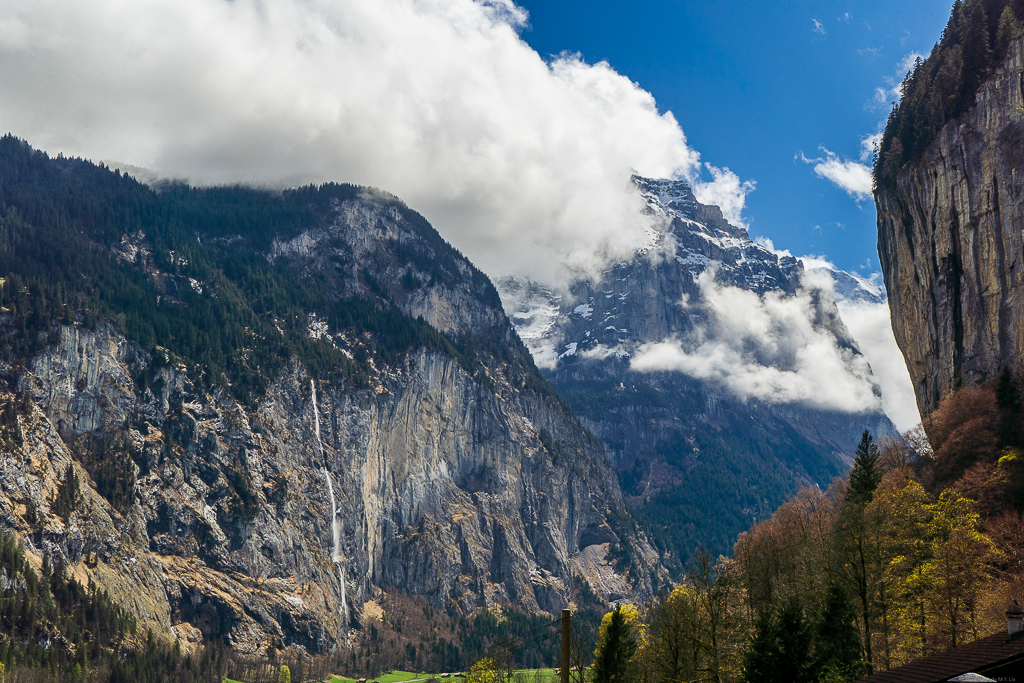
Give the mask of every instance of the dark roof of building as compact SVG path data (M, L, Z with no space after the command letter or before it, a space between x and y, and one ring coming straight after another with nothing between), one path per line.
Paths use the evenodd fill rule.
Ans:
M968 672L982 673L987 669L1019 659L1024 660L1024 637L1009 638L1005 630L995 634L955 648L915 660L907 664L860 679L858 683L938 683Z

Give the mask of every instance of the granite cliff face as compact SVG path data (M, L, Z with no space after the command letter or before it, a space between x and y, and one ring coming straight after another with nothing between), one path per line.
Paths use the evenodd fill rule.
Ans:
M513 321L544 372L599 439L617 469L624 494L662 533L662 540L684 561L699 545L727 553L739 533L770 514L802 485L825 485L846 470L862 430L868 428L877 436L894 430L872 394L872 373L842 322L829 286L805 289L803 263L790 256L780 256L750 239L745 230L728 224L717 207L699 204L686 182L633 177L658 230L649 244L630 259L613 264L598 282L578 281L569 292L558 292L533 282L505 278L497 284ZM841 372L856 376L868 395L863 410L840 410L812 401L775 401L771 395L738 395L726 370L716 360L719 351L735 354L735 365L750 364L759 375L798 371L799 347L783 338L799 319L836 358ZM796 318L774 321L748 339L747 349L716 326L724 309L750 307L752 316L772 317L767 307L800 307ZM688 353L694 362L685 370L636 362L651 353L652 344ZM843 273L849 281L836 279L835 290L859 297L855 280ZM721 342L721 346L703 357L701 351Z
M907 362L922 417L928 416L957 384L976 385L1008 368L1020 377L1024 372L1024 172L1024 49L1019 38L1010 44L1006 58L979 89L974 107L944 126L920 158L901 169L894 188L879 188L875 194L878 217L878 250L889 298L894 334Z
M295 356L283 359L261 392L244 401L232 397L230 384L199 380L200 367L158 345L146 348L128 338L132 320L77 321L72 310L44 330L37 351L24 358L8 351L1 402L10 404L0 460L0 521L23 537L31 554L59 556L80 578L90 577L159 633L174 633L187 647L220 636L241 652L262 653L272 644L323 653L344 640L382 589L426 596L434 606L462 615L484 606L555 612L569 602L574 584L586 583L606 601L649 590L665 575L657 555L632 525L613 472L591 436L537 374L485 276L445 243L423 219L393 198L369 190L324 187L297 224L279 234L272 225L264 240L231 229L232 221L192 233L191 255L230 265L237 254L314 285L330 301L366 300L398 330L414 330L431 344L408 343L408 351L384 353L386 325L371 333L324 310L302 310L298 343L356 360L363 369L356 380L312 371ZM168 245L140 230L93 238L93 250L119 273L159 286L154 306L197 307L201 297L243 296L230 287L241 275L227 267L204 280L191 276L183 256L154 257ZM129 179L36 154L37 175L75 181L75 172L93 173L144 203L161 201ZM34 290L2 313L4 348L25 340L14 319L43 300ZM33 175L2 178L9 214L39 221L17 198ZM82 495L70 515L57 514L53 503L70 470L81 481ZM247 363L257 354L255 337L234 351ZM106 483L111 471L131 488L125 497ZM243 193L243 201L276 202L278 195ZM271 311L264 315L285 336L288 322ZM194 200L194 189L170 189Z

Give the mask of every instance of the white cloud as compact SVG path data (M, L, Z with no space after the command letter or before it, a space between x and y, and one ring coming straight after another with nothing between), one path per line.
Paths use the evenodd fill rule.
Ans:
M834 264L823 255L805 255L798 258L804 265L805 271L812 271L816 269L837 270Z
M812 18L812 21L814 25L813 32L825 35L826 31L822 23L816 19Z
M881 388L883 409L900 432L906 431L921 421L912 382L903 355L896 343L891 325L888 303L846 302L839 301L837 305L843 320L871 367L875 378Z
M817 158L808 158L801 153L797 156L806 163L814 165L815 174L832 182L858 201L869 199L872 195L873 185L871 170L867 165L851 160L842 160L834 153L821 146L821 151L825 153L825 157Z
M799 256L799 260L803 262L805 269L809 269L824 268L828 270L836 270L836 266L824 256L812 255ZM780 257L793 257L792 251L785 249L777 249L770 238L758 236L753 238L754 242L770 251Z
M774 320L776 327L788 324L789 344L798 345L805 342L817 348L805 358L822 361L835 372L845 388L854 387L854 394L865 401L831 401L835 405L857 408L878 404L863 391L869 383L862 364L846 365L850 356L838 348L826 353L826 344L836 344L829 334L811 334L804 322L815 318L807 296L816 289L828 291L835 299L840 316L871 369L871 375L881 390L880 406L901 432L920 422L913 386L903 357L892 332L888 303L846 300L835 292L834 280L828 273L839 269L824 255L805 255L798 257L805 269L804 284L799 296L788 300L771 296L759 302L751 292L719 296L724 288L714 282L713 274L702 275L701 291L712 293L714 323L686 341L697 349L685 350L687 345L677 339L643 346L632 363L635 369L681 371L692 376L718 380L743 398L753 397L770 402L813 402L819 394L813 386L825 373L805 365L792 370L745 361L742 352L750 350L748 338L758 332L736 335L737 324L719 325L717 318L724 315L729 319L749 320L756 330L773 329L765 320ZM883 296L881 274L876 272L865 277L854 273L847 273L864 289L876 296ZM794 256L790 250L777 249L770 238L758 236L753 241L779 256ZM780 310L798 313L795 325L790 324ZM785 388L773 400L769 395L774 387ZM731 342L715 341L723 332Z
M767 237L761 236L756 236L752 238L755 243L765 248L779 256L792 256L792 252L787 249L777 249L774 244L773 240Z
M728 168L718 168L708 164L704 164L712 176L712 181L691 180L694 195L699 202L720 207L726 220L737 226L747 227L742 217L746 196L755 189L755 180L740 181L739 177Z
M566 268L593 273L601 259L626 254L645 239L639 199L628 189L631 170L649 177L685 177L699 184L700 160L670 112L659 112L654 97L605 63L588 64L574 54L543 61L516 33L528 16L510 0L144 0L126 4L120 0L42 0L30 3L6 3L0 31L0 127L48 151L133 164L199 183L243 182L275 186L332 180L377 186L395 194L426 215L444 235L492 276L515 273L557 283ZM708 187L735 217L750 186L714 169Z
M900 61L897 68L897 74L901 83L908 72L909 72L914 68L915 64L918 59L924 60L926 56L921 53L915 52L911 52Z
M595 347L585 350L580 353L581 357L593 360L604 360L613 356L621 358L627 357L631 355L620 346L612 347L600 344Z
M921 422L912 382L903 356L895 340L891 326L889 305L886 301L878 302L848 299L835 292L834 281L827 271L837 271L836 266L826 258L818 256L803 256L799 259L804 263L806 279L812 286L833 292L842 320L872 369L872 373L880 388L882 408L901 433ZM847 273L864 289L876 296L883 295L881 273L875 272L866 277L853 273Z
M839 345L830 331L815 323L820 314L813 286L803 287L790 297L773 291L761 297L750 291L716 283L713 268L701 274L698 281L710 318L708 324L685 339L670 339L640 346L631 362L632 369L640 371L678 371L693 377L718 383L742 399L754 399L771 403L800 403L833 410L853 413L876 409L881 406L866 359Z
M874 134L869 135L862 139L861 144L861 151L860 160L863 162L869 161L872 157L881 142L882 136L882 131Z

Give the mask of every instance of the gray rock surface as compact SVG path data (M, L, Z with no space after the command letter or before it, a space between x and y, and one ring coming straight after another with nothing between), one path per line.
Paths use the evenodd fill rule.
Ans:
M883 188L875 192L878 220L878 249L889 298L894 335L907 361L922 417L928 416L958 383L978 384L1008 367L1019 376L1024 372L1024 186L1024 43L1019 39L1011 44L1004 62L979 89L975 107L945 125L920 160L899 171L895 191Z
M316 653L330 650L358 626L363 605L385 588L426 596L433 605L461 615L489 606L552 613L567 605L573 581L586 581L607 601L651 591L665 572L648 542L631 527L614 474L596 444L551 392L527 388L507 364L525 354L489 282L423 222L382 194L366 190L353 200L336 203L318 226L273 243L265 258L320 281L337 297L359 292L371 278L385 301L451 335L486 347L483 367L472 374L453 356L419 348L392 365L373 365L367 387L315 381L293 360L251 407L191 381L187 366L158 348L150 352L128 341L107 321L90 330L76 324L55 327L54 342L22 366L5 368L11 390L0 401L16 401L14 389L30 398L19 420L26 442L0 453L0 518L24 538L31 554L59 554L81 579L92 578L157 632L178 637L187 649L206 638L222 636L240 652L263 653L272 643ZM124 450L136 493L119 512L101 495L86 466L100 449ZM82 482L83 499L66 521L52 511L52 501L69 464ZM309 333L352 353L368 341L341 330L332 335L311 310ZM333 523L326 476L331 477L340 523L338 562L333 559ZM635 570L605 559L611 546L629 548ZM233 248L245 240L210 240L211 248ZM352 616L345 620L339 566ZM142 234L131 237L136 252L147 248ZM397 283L404 276L417 279L413 289Z

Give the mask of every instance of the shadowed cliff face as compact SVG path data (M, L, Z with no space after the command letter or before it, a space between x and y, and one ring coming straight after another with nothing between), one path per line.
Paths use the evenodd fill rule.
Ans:
M878 218L878 250L889 298L894 335L907 361L922 417L928 416L958 383L977 385L1007 366L1019 376L1024 370L1024 205L1024 109L1022 40L1012 42L1006 60L980 88L974 108L945 125L920 160L910 164L899 172L895 190L879 189L875 194Z
M381 352L388 329L382 322L371 332L312 309L299 315L301 342L359 361L363 373L350 381L328 370L316 376L294 355L266 380L266 389L246 402L233 399L227 387L197 380L198 366L160 347L142 348L115 321L53 323L41 349L4 365L0 403L18 401L17 424L3 427L24 437L0 440L0 519L24 538L30 553L59 555L81 579L90 576L152 629L177 635L186 646L220 636L242 652L261 653L274 641L314 652L329 651L360 623L364 605L386 586L420 596L457 615L492 606L553 612L567 605L572 583L586 581L604 599L613 600L652 590L651 580L666 576L657 555L633 527L614 476L600 449L534 370L486 278L438 236L426 222L391 197L350 187L309 213L308 225L261 237L216 229L192 236L193 262L203 249L216 264L240 253L312 283L332 302L355 296L374 303L373 316L392 310L392 353ZM191 279L148 257L159 248L140 230L94 246L140 282L158 282L163 293L154 305L199 306L199 297L243 297L228 267L206 280ZM53 501L69 466L82 482L82 497L68 516L57 515ZM431 345L394 346L399 332L412 334L414 316L432 325ZM327 476L332 480L339 524L337 556L332 558L335 532ZM18 339L9 308L0 317L3 339ZM127 499L111 494L110 477L134 487ZM340 566L352 620L343 617ZM231 352L247 357L256 353L242 346ZM273 202L275 196L255 193L255 200ZM610 561L610 550L631 560ZM103 463L120 462L115 475Z

